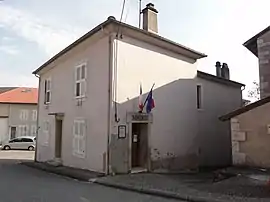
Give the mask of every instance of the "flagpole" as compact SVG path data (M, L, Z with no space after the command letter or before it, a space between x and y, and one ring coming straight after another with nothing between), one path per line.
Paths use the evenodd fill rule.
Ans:
M152 87L148 94L146 99L145 100L142 111L143 111L145 105L148 99L149 95L149 94L153 89L155 85L155 82L152 86Z

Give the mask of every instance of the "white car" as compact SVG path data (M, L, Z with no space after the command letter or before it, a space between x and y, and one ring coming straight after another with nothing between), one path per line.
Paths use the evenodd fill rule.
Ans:
M2 149L6 150L15 149L20 149L34 151L36 146L36 137L30 136L21 136L10 140L2 145Z

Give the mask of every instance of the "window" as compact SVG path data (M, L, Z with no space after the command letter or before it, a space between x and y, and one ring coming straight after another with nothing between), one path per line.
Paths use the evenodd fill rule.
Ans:
M78 119L74 121L73 132L73 141L72 146L73 150L73 154L80 157L85 157L85 151L86 127L85 120L79 119Z
M44 104L49 104L51 101L51 79L50 78L48 79L45 80L44 97Z
M197 85L197 109L201 109L202 107L202 89L201 85Z
M11 143L18 142L22 142L22 138L16 138L10 141L8 142Z
M35 121L37 120L37 110L32 110L32 120Z
M43 145L48 145L49 141L50 127L49 121L45 121L43 125L43 134L40 139L41 139Z
M22 142L33 142L33 140L29 138L22 138Z
M20 113L20 119L25 121L28 120L28 110L21 110Z
M28 132L28 126L26 125L19 125L18 128L18 136L25 136L29 134L27 134Z
M85 97L86 91L86 78L87 74L86 69L86 64L82 64L82 65L76 67L75 70L75 96L76 98L80 98Z
M36 125L32 125L31 128L31 134L30 135L32 136L36 136L37 130L37 126Z

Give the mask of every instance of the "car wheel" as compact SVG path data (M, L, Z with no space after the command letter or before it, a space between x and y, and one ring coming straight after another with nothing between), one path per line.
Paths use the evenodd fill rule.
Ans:
M33 146L29 146L28 149L30 151L34 151L34 147Z
M10 146L6 145L5 147L4 145L4 150L10 150L11 149Z

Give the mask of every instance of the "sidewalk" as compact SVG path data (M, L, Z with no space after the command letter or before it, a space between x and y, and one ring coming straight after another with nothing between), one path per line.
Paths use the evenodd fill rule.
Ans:
M234 177L214 183L211 176L207 174L193 175L161 175L144 173L146 174L123 175L113 176L115 177L108 176L96 179L95 182L96 183L117 188L125 189L143 193L156 195L165 197L190 201L203 202L221 202L230 201L241 202L270 201L270 190L264 190L260 182L252 181L245 177Z
M97 173L84 170L71 168L62 166L58 167L53 166L42 163L30 162L25 162L22 164L32 167L65 176L106 186L142 193L175 199L197 202L223 202L227 201L244 202L259 202L257 201L265 202L270 201L270 188L267 187L265 181L252 179L243 175L240 175L216 182L213 181L213 173L207 172L209 173L189 174L165 175L149 173L109 176L102 176L102 174Z
M46 163L42 163L30 161L31 162L21 162L21 164L29 167L39 169L48 172L53 173L64 176L76 179L83 181L88 181L93 178L96 178L104 176L104 174L100 173L92 172L87 170L79 169L63 166L54 166Z

